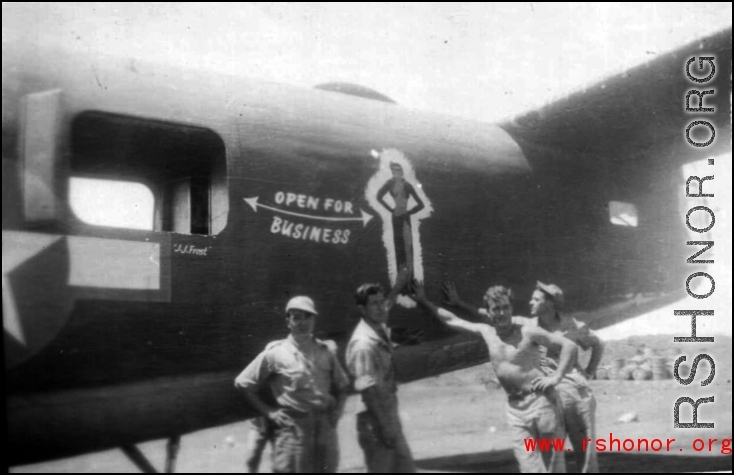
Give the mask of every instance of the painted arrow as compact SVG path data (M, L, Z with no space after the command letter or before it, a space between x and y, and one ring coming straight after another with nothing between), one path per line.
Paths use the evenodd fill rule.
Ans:
M254 197L252 198L243 198L252 208L256 213L258 207L268 209L283 214L305 218L327 221L335 221L339 222L348 221L362 221L364 227L374 217L360 209L361 217L336 217L316 216L305 214L288 211L265 205L258 203L259 197Z

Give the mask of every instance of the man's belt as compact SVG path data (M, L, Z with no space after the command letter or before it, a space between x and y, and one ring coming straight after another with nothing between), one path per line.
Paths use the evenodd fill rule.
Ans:
M525 389L525 390L509 395L508 396L508 400L512 402L515 402L520 401L526 398L527 396L540 393L539 391L530 389Z

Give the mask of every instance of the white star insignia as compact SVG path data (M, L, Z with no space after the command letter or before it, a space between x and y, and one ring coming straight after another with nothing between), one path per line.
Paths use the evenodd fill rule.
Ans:
M53 244L62 237L58 236L10 231L2 231L2 282L3 320L4 330L25 347L26 343L25 333L19 317L17 305L8 274L26 261Z

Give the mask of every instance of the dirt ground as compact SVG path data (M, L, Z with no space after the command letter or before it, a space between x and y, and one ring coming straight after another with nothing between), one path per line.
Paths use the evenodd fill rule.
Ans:
M732 471L732 455L722 455L721 440L732 436L731 342L728 343L728 360L720 360L714 382L706 388L694 385L682 386L672 379L656 381L620 381L598 380L591 383L598 401L597 418L597 438L632 439L636 443L638 438L676 439L668 453L611 452L599 454L601 472L638 472ZM399 390L402 418L407 436L420 472L517 472L505 416L505 393L492 382L491 370L487 364L404 385ZM246 440L249 435L248 424L243 422L183 436L176 469L182 472L244 472ZM12 468L12 472L134 472L137 468L119 451L111 451L53 462ZM351 397L339 428L342 472L364 472L364 465L355 430L355 415L359 408L358 398ZM687 396L696 399L715 395L715 403L699 406L699 422L715 422L715 429L674 429L673 424L673 406L678 397ZM157 467L164 467L165 440L141 444L141 449ZM692 443L699 438L705 440L706 448L700 452L693 450ZM681 410L681 422L691 421L691 411L684 405ZM635 421L622 423L618 421L624 414L635 414ZM264 473L271 469L267 451L261 468ZM611 355L617 354L617 343L608 348ZM718 439L711 444L712 452L708 450L708 439ZM576 470L573 462L568 458L570 471Z

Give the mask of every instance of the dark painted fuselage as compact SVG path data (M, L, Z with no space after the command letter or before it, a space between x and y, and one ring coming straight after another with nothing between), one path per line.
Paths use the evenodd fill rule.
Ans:
M180 434L237 420L251 414L233 387L233 378L269 341L287 336L283 308L290 295L310 295L319 306L318 336L336 340L342 350L358 319L352 293L359 284L372 281L390 285L392 242L384 229L394 225L372 201L371 180L389 173L383 158L397 151L411 168L413 184L426 196L431 212L412 218L417 276L423 278L434 302L441 282L452 278L466 299L480 304L484 289L496 282L514 287L517 313L523 314L536 280L553 281L565 290L570 313L601 327L681 297L687 239L677 200L682 180L679 167L642 164L636 171L570 153L563 162L561 144L547 153L557 159L553 168L543 166L542 152L520 125L499 127L403 109L396 105L319 90L304 90L203 73L151 69L146 65L111 58L93 61L61 51L3 47L3 258L17 256L15 264L3 269L3 301L10 452L12 463L24 463ZM487 360L482 343L446 332L420 309L397 305L391 317L391 326L408 335L422 328L422 337L397 349L402 380L416 379ZM69 189L73 177L88 177L146 184L155 199L152 230L140 230L96 225L83 221L72 208ZM608 207L612 200L634 203L640 216L637 227L611 224ZM34 107L57 117L50 130L32 122L40 115ZM179 208L181 182L186 190L185 211ZM34 150L35 135L51 143ZM45 208L34 209L34 196L47 201ZM110 212L106 202L99 202L100 213Z

